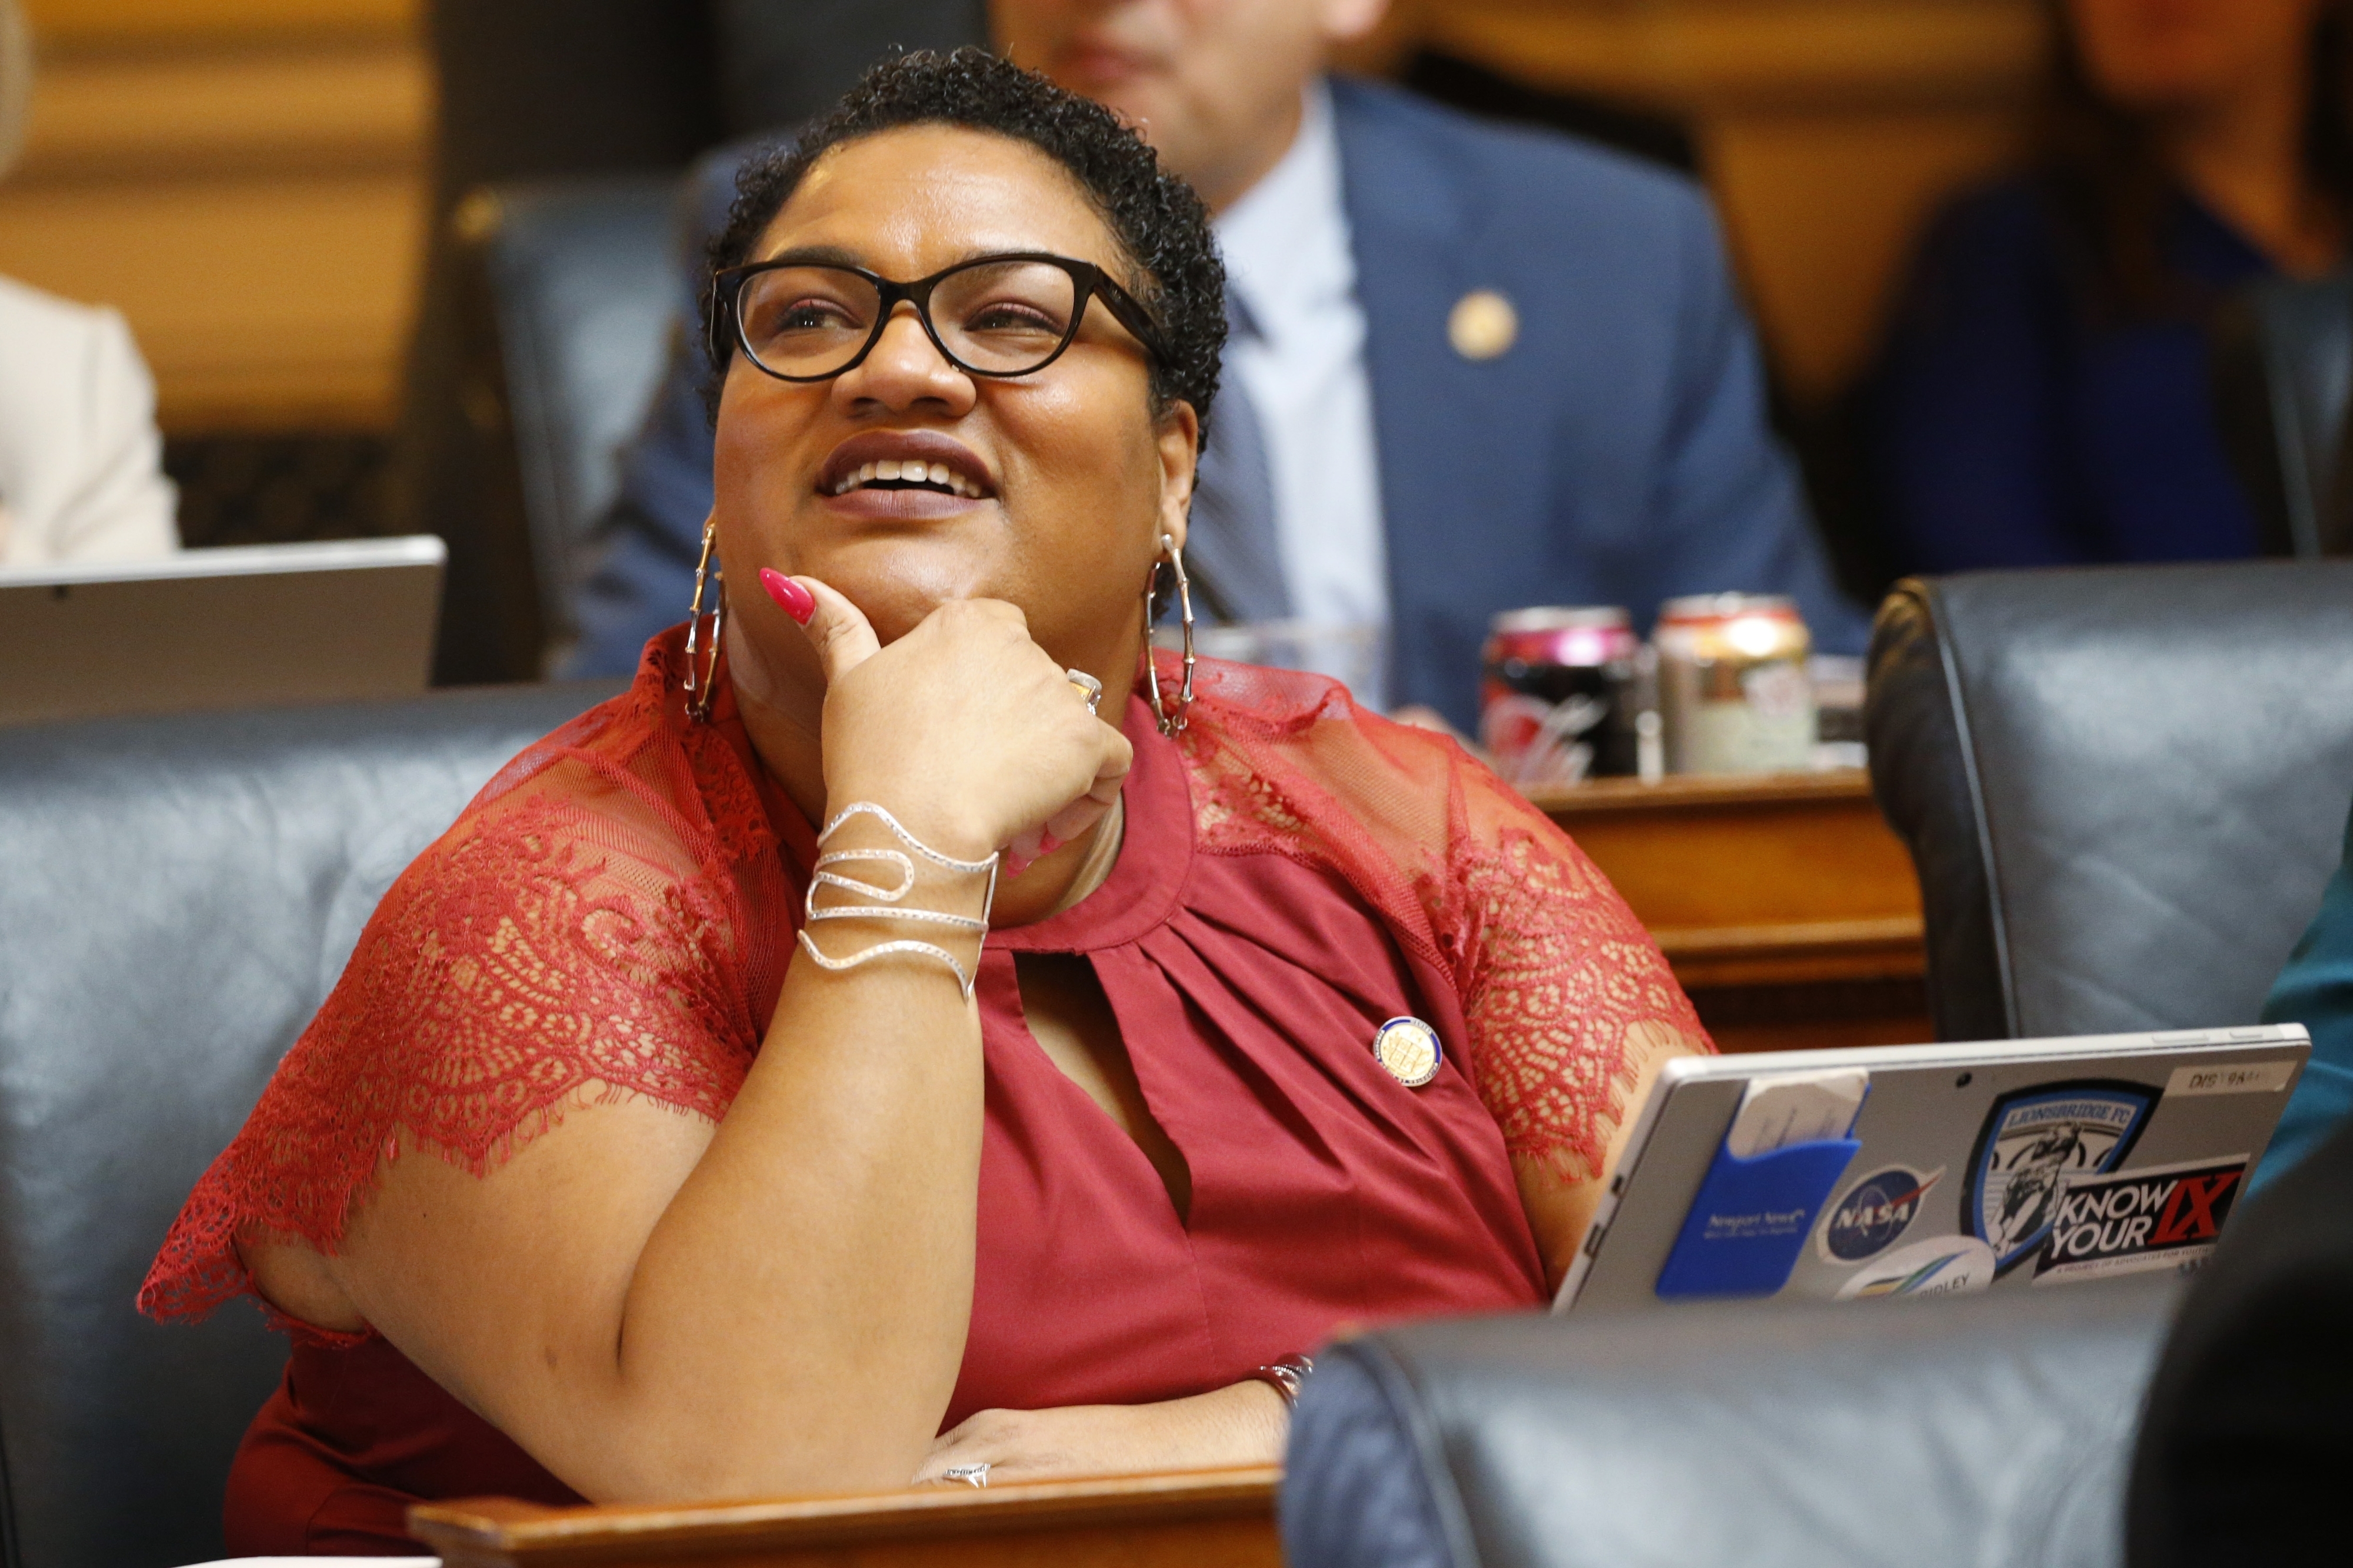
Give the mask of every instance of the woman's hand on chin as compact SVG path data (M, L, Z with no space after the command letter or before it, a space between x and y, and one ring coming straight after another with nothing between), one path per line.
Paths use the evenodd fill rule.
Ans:
M1000 600L976 599L944 603L886 648L856 605L818 579L796 578L817 601L807 627L828 677L821 740L828 813L859 800L885 805L917 837L941 852L976 859L1001 848L1024 860L1091 830L1113 803L1133 760L1132 746L1113 724L1088 712L1084 696L1033 639L1019 608Z
M1200 1395L1143 1405L1083 1405L1026 1411L997 1409L981 1411L938 1438L914 1479L918 1484L945 1480L950 1468L987 1464L987 1484L1100 1476L1280 1464L1290 1421L1282 1399L1265 1383L1252 1380Z

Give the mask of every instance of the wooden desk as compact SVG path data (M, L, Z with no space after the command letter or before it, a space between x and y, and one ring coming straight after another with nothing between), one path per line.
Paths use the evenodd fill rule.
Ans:
M548 1508L499 1498L420 1506L410 1510L410 1529L452 1568L638 1568L691 1563L701 1568L1282 1568L1272 1503L1280 1470L1262 1468L991 1487L934 1487L898 1492L690 1508L646 1507Z
M1858 771L1733 777L1677 776L1650 785L1618 778L1533 793L1532 799L1567 831L1611 879L1654 935L1724 1049L1776 1049L1926 1040L1931 1036L1926 1015L1920 898L1909 854L1877 813L1864 773Z

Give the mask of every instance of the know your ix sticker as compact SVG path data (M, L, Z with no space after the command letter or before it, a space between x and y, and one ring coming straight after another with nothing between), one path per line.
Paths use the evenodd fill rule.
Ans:
M2242 1154L2219 1160L2194 1162L2112 1174L2068 1177L2061 1187L2051 1230L2034 1264L2033 1281L2037 1285L2189 1265L2202 1260L2211 1250L2244 1184L2248 1158Z

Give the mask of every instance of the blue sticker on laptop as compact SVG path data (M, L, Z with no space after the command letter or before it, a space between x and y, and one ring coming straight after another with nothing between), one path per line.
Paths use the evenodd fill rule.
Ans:
M2034 1086L1996 1098L1978 1133L1967 1171L1961 1217L1964 1231L1985 1241L1994 1252L1999 1271L2006 1272L2033 1253L2045 1239L2056 1216L2063 1177L2107 1173L2130 1152L2161 1092L2155 1087L2121 1081L2096 1080Z
M1893 1166L1876 1172L1853 1184L1826 1213L1816 1239L1823 1260L1835 1264L1851 1264L1867 1260L1886 1249L1905 1234L1926 1204L1928 1194L1945 1173L1943 1166L1925 1174L1909 1167Z

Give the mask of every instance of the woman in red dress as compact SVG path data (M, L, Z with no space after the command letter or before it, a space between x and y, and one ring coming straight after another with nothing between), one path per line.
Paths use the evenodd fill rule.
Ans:
M255 1292L294 1333L287 1379L250 1429L229 1486L229 1543L240 1553L399 1551L409 1501L485 1491L567 1500L695 1500L1266 1461L1281 1454L1286 1404L1265 1370L1350 1321L1537 1307L1573 1256L1630 1101L1664 1058L1707 1044L1654 944L1569 840L1445 740L1386 722L1316 679L1145 654L1154 593L1179 585L1187 502L1223 331L1222 278L1200 203L1103 110L983 54L886 64L795 150L753 168L715 258L716 488L702 613L649 646L637 684L511 763L385 898L333 994L172 1230L142 1300L167 1319Z

